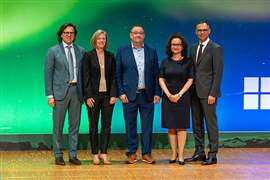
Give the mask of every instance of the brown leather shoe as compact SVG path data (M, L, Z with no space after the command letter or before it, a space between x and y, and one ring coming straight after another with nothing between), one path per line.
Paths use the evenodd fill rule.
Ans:
M150 164L155 164L155 160L152 158L151 154L144 154L146 155L142 155L142 161L147 163Z
M127 155L127 158L126 163L129 164L133 164L137 162L137 156L134 152L134 154Z

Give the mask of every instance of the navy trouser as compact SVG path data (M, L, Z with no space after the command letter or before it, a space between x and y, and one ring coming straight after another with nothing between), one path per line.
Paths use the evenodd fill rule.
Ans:
M137 93L136 98L134 101L129 101L129 103L125 104L123 104L123 110L125 122L127 138L127 142L128 150L127 154L131 154L136 153L138 146L137 122L137 115L139 111L141 122L141 132L142 130L141 138L141 142L142 154L151 154L152 148L152 131L153 127L154 109L154 104L152 101L150 102L146 100L145 93L143 92L141 93Z

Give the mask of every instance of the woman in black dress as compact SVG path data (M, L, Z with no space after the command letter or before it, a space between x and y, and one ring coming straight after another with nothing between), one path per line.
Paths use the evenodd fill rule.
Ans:
M178 158L180 166L184 164L184 148L187 134L186 129L190 127L190 100L189 89L193 82L193 65L191 59L187 59L187 44L185 40L182 36L178 35L172 35L169 39L166 48L167 58L161 62L160 68L159 83L163 91L162 102L162 128L168 128L168 134L171 147L172 151L172 156L169 162L174 164ZM178 145L178 154L177 151L177 143Z

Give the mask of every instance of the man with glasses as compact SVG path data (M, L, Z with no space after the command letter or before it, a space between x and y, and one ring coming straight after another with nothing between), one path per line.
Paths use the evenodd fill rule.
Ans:
M59 29L57 33L59 44L49 48L45 65L45 91L48 98L48 105L53 108L53 148L55 159L55 165L65 165L65 162L63 158L63 154L61 150L63 129L65 117L68 110L69 134L69 161L71 164L80 165L81 161L77 157L77 149L79 130L81 111L81 106L83 101L82 94L81 69L81 61L85 52L82 48L74 44L77 33L76 26L71 23L64 23Z
M221 95L220 88L223 70L223 54L221 46L215 43L209 39L209 35L211 31L209 25L207 21L200 21L196 26L196 34L200 42L193 46L191 50L191 56L194 63L195 75L193 87L191 92L192 98L191 107L192 105L192 120L193 132L195 143L195 152L192 157L185 160L187 162L198 161L202 161L202 165L209 165L217 163L217 159L216 155L218 151L218 136L219 136L216 112L217 98ZM209 146L208 155L206 159L204 147L205 149L204 137L205 131L204 127L205 125L208 134ZM205 124L203 123L205 118Z
M136 25L131 28L130 35L131 43L128 45L118 49L116 60L116 78L119 98L123 104L123 111L125 122L128 145L127 156L127 164L134 164L137 160L137 156L136 152L138 147L137 122L137 115L139 110L141 122L141 127L142 135L141 133L142 161L151 164L155 163L155 162L151 155L152 147L152 135L154 111L154 103L159 103L160 97L160 90L158 82L158 74L159 68L156 50L144 43L144 31L143 27L139 25Z

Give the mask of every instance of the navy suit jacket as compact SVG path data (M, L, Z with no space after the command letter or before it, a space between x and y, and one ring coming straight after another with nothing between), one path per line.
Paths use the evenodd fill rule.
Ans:
M117 83L118 95L119 96L126 94L128 99L132 101L136 99L136 93L138 85L138 71L131 44L120 48L119 47L116 57L116 79ZM145 90L148 101L153 101L154 95L160 96L160 89L158 81L159 71L158 57L157 56L156 50L150 47L146 44L144 44L144 49L145 65L144 69L145 83Z
M45 63L45 92L46 96L51 95L56 99L54 100L63 100L66 96L69 85L68 83L69 79L69 75L68 64L63 45L64 44L60 43L50 48L49 48L47 56ZM82 87L82 76L81 72L82 64L82 60L85 52L84 49L74 44L73 43L76 59L76 64L78 68L77 79L77 89L79 98L81 102L83 102Z

